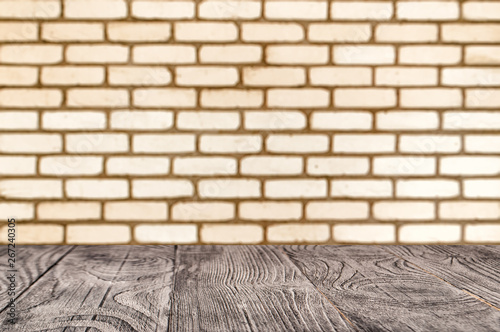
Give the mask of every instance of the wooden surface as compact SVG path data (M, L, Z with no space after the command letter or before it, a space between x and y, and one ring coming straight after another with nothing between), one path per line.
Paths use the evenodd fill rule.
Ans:
M500 331L500 248L493 246L21 246L17 252L18 280L16 306L18 321L15 325L8 324L5 305L8 301L6 277L0 280L1 331L90 332L104 331L379 331ZM6 271L6 246L0 256L0 266Z

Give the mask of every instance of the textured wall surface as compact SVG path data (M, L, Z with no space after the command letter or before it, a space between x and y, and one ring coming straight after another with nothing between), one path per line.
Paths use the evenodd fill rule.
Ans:
M228 1L0 0L0 193L1 241L5 242L7 217L17 218L19 243L500 243L500 1Z

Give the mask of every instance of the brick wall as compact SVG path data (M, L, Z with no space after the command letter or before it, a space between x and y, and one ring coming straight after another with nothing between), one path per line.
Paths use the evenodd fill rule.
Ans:
M500 243L500 1L236 1L6 0L0 0L0 195L1 241L7 240L5 223L8 217L17 217L19 243Z

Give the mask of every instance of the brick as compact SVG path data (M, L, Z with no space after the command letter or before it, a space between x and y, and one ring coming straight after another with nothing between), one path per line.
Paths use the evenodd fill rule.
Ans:
M0 156L0 175L35 175L36 171L36 158L34 157Z
M265 3L264 14L265 18L273 20L325 20L327 17L327 7L328 5L326 1L266 1Z
M36 41L38 38L38 26L36 23L24 22L17 23L15 22L0 23L0 41L8 42L15 41ZM2 3L0 3L0 9L2 4Z
M171 24L169 23L150 22L146 23L138 22L112 22L107 24L107 33L109 40L113 41L132 42L141 42L145 41L152 42L161 42L168 41L171 36Z
M458 46L404 46L399 49L399 63L404 64L436 65L453 64L459 63L461 59L461 48Z
M446 24L442 26L441 31L442 40L447 42L470 43L496 43L500 42L500 24L488 24Z
M146 111L142 110L140 111L116 111L111 113L110 122L110 127L116 129L146 130L150 131L155 130L162 130L171 128L173 125L173 113L166 111Z
M459 186L458 182L454 180L434 179L428 180L398 180L396 184L396 191L397 197L426 198L447 198L456 197L459 193Z
M206 19L219 19L242 20L255 19L261 17L261 5L260 1L214 1L205 1L199 4L198 11L198 17Z
M472 112L445 112L443 116L443 128L450 130L460 130L464 129L473 130L491 130L500 129L500 112L485 112L476 111Z
M0 1L0 18L17 19L23 18L26 19L38 19L36 18L45 19L58 18L61 13L61 4L59 0L32 1L28 0L19 1L19 0Z
M240 117L238 112L203 112L189 111L187 112L181 112L177 114L177 128L187 130L234 130L240 127Z
M500 64L500 46L465 46L465 63L470 64Z
M173 173L177 175L203 175L207 176L226 175L235 175L237 171L237 162L234 158L220 157L180 157L173 160Z
M496 1L487 2L485 1L467 1L462 4L462 8L463 16L466 20L477 21L496 21L500 20L500 2Z
M140 64L188 64L196 62L196 49L194 46L174 45L147 45L143 46L133 46L133 62Z
M199 151L206 153L229 153L233 154L246 153L255 153L262 150L262 137L257 135L202 135L200 138Z
M78 180L67 180L65 189L67 197L72 198L77 198L100 199L106 200L113 199L127 198L129 194L128 185L128 180L105 179L107 180L94 179Z
M380 202L375 202L373 206L373 215L375 219L387 221L404 221L408 220L410 221L435 220L435 207L434 203L425 201L423 202L401 201L382 201Z
M125 18L127 15L127 5L125 1L121 0L64 0L64 17L78 19L114 19Z
M352 175L357 174L366 175L368 172L370 167L368 158L354 157L350 158L344 157L309 157L307 163L307 174L316 175Z
M267 239L271 242L306 242L319 243L327 241L330 237L330 231L328 225L324 224L288 224L284 225L270 225L267 229Z
M372 70L367 67L315 67L310 69L309 74L311 85L330 86L363 86L372 84Z
M308 40L314 42L368 42L372 36L371 27L369 24L361 23L320 23L316 24L310 24L308 31Z
M367 134L363 135L345 134L336 134L333 139L333 151L343 153L380 153L395 152L396 140L395 135L385 134Z
M88 130L105 129L106 125L106 117L105 113L101 112L86 111L82 112L73 111L69 112L59 111L47 112L43 113L42 122L42 127L45 129L70 131L75 130L80 130L84 129Z
M182 153L195 151L195 136L190 134L142 134L140 135L134 135L133 140L133 151L136 153Z
M204 42L204 43L211 42L229 42L237 40L238 36L238 28L234 22L227 23L197 22L188 22L184 23L175 23L175 39L179 41Z
M66 135L66 151L74 153L112 153L125 152L129 151L128 135L124 134L99 133L97 134L70 134Z
M34 179L11 179L7 180L0 180L0 197L8 199L37 199L58 198L62 198L63 195L62 190L62 180Z
M497 224L482 224L474 225L470 224L465 226L465 241L469 242L492 243L496 243L500 242L500 226Z
M452 86L500 86L500 69L492 68L443 68L442 71L442 76L441 80L443 85Z
M463 180L463 193L464 197L469 198L500 198L500 180L494 179L473 179L469 180Z
M62 139L60 135L56 134L0 134L0 152L5 153L30 153L35 154L60 152L62 149Z
M330 195L333 197L371 197L375 198L390 197L392 196L392 184L390 180L332 180L330 188Z
M234 203L224 202L178 202L172 208L172 219L178 221L224 221L233 219L235 215L235 207Z
M240 173L246 175L272 175L276 176L289 175L297 175L302 173L303 165L302 158L298 157L265 156L257 156L253 157L246 157L241 160Z
M461 220L498 220L500 217L500 203L492 201L493 202L481 202L459 201L450 201L448 202L441 202L439 206L439 215L440 219Z
M399 23L395 24L381 24L376 27L375 36L377 42L404 43L436 42L438 38L438 26L434 24L406 24Z
M324 46L302 45L297 46L277 45L273 45L266 48L266 61L270 64L324 64L328 63L329 53L328 47Z
M460 156L456 157L445 157L441 158L440 167L440 174L449 175L495 175L500 174L500 157L495 157Z
M156 243L185 244L197 242L197 225L140 225L135 227L135 240L140 243Z
M129 226L117 224L111 225L98 225L92 224L86 225L83 224L79 225L68 225L66 231L66 242L69 244L125 244L131 241L131 231Z
M401 135L399 141L399 151L405 153L427 153L431 154L436 153L455 153L460 151L461 145L461 140L460 136L450 135Z
M101 204L97 202L41 202L37 208L37 215L40 220L65 221L90 220L97 220L101 218Z
M166 175L170 169L170 159L165 157L111 157L107 159L106 166L106 172L110 175Z
M0 129L5 131L10 130L32 130L38 128L38 113L36 112L21 111L21 112L10 111L6 111L2 110L0 113Z
M201 92L201 106L204 107L227 108L258 108L262 106L264 97L262 91L258 90L247 90L225 89L208 89Z
M370 108L382 108L395 106L397 102L396 92L394 89L372 88L355 89L345 88L335 89L333 100L336 107Z
M386 67L382 68L378 67L375 72L376 76L375 81L376 85L383 86L434 86L438 84L438 70L434 68L418 67L411 68L403 67Z
M431 111L383 111L376 114L377 129L388 130L436 130L439 126L439 114Z
M318 152L316 153L327 152L329 148L329 140L328 136L324 135L298 134L290 134L284 135L269 135L266 141L266 150L272 152L284 152L297 154Z
M34 203L12 203L0 203L0 217L2 220L6 220L10 218L14 218L17 220L26 220L33 219L35 214Z
M60 107L62 103L62 94L60 90L54 89L0 89L0 107L4 107L23 108L28 107L41 108Z
M462 107L462 95L460 89L446 88L417 88L413 89L400 89L400 103L402 107L415 108L437 108L458 107Z
M42 40L57 42L72 41L82 42L83 41L100 41L104 40L104 28L103 24L97 23L46 23L42 25Z
M235 86L239 81L239 75L237 69L233 67L219 66L195 66L191 67L176 67L176 84L179 86L211 86L215 87L220 86Z
M311 128L321 130L346 130L350 131L359 130L368 130L372 128L372 115L368 112L344 112L336 111L334 112L313 112L311 118Z
M191 197L194 193L194 188L191 182L187 180L132 180L132 196L135 198L165 198L186 197Z
M327 202L315 201L307 203L306 208L306 215L307 219L314 220L360 220L367 219L369 215L369 205L364 202L355 202L343 201Z
M242 40L248 42L295 42L303 40L305 36L303 27L296 23L243 23L241 26L241 30Z
M247 67L243 69L243 84L246 86L300 86L306 83L306 76L304 68L290 67Z
M195 90L190 88L160 88L154 89L152 88L136 89L133 93L133 104L137 106L146 107L194 107L196 104L196 100L197 94Z
M108 80L111 85L142 86L149 86L168 85L172 80L172 76L169 70L163 67L152 67L130 66L124 67L108 67Z
M70 63L88 63L92 64L97 63L101 64L112 63L124 63L128 61L129 55L129 49L127 46L115 45L104 45L69 45L66 50L66 60Z
M494 89L467 89L465 93L465 101L466 107L471 108L491 108L497 110L500 106L500 88ZM491 75L490 78L491 81Z
M244 115L245 129L250 130L270 130L275 131L293 129L303 129L306 125L306 118L304 114L297 111L284 111L257 111L245 112Z
M333 237L336 242L345 243L395 243L395 225L377 224L337 224L333 226Z
M195 3L191 1L134 1L132 4L132 11L133 17L144 19L188 19L194 17L195 9Z
M396 7L398 19L405 20L428 21L442 21L455 20L459 18L459 11L460 13L459 3L454 1L399 1Z
M293 107L298 108L321 107L327 107L330 103L330 94L328 90L316 88L316 89L301 88L299 89L271 89L267 91L267 95L268 105L271 107Z
M395 50L393 46L372 46L349 45L347 46L333 46L333 62L336 64L363 64L367 65L388 64L395 64Z
M216 224L212 224L208 225L203 225L201 229L201 241L204 243L239 244L251 244L263 242L263 230L261 226L249 224L228 225Z
M130 201L126 202L113 202L105 203L104 208L104 218L107 220L118 221L116 220L139 221L163 221L167 220L167 204L163 202L133 202Z
M393 4L389 1L368 1L370 2L363 1L335 1L331 3L330 15L332 19L347 20L389 20L393 15Z
M61 244L63 240L64 227L60 225L42 224L24 224L20 225L16 225L16 244ZM7 227L3 226L0 232L2 239L7 239Z
M465 138L465 151L475 153L500 153L500 135L466 135Z
M0 86L32 86L37 84L38 76L38 72L36 68L15 66L0 66Z
M249 198L260 197L261 193L261 186L259 181L251 179L250 180L244 179L217 179L213 180L200 180L198 184L198 193L200 197L205 198Z
M327 184L326 180L293 179L286 179L282 180L267 180L265 183L265 196L268 198L318 198L327 196Z
M299 220L302 216L302 204L299 202L241 202L239 205L239 218L246 220L251 220L266 221L271 220L276 221Z
M41 82L45 85L100 85L104 83L105 77L105 71L103 67L83 66L62 66L60 67L43 67L41 73Z
M235 64L240 63L257 63L262 61L262 54L263 52L261 47L256 45L202 45L199 52L200 62L205 63Z
M102 173L103 169L103 157L77 156L52 156L50 157L44 157L40 158L39 168L40 174L47 175L67 176L84 175L98 175Z
M424 243L454 243L460 241L461 233L460 225L450 224L421 224L419 225L404 225L399 228L399 241L405 243L413 243L417 244Z

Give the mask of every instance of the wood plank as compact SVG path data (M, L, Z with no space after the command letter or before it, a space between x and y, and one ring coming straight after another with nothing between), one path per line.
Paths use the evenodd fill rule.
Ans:
M425 272L413 265L377 247L369 246L285 246L284 250L304 273L347 317L353 324L363 331L500 331L500 312L460 290Z
M278 247L264 246L179 246L176 256L176 271L174 296L172 304L172 319L169 331L304 331L352 331L350 324L344 320L337 310L314 287Z
M17 306L19 320L15 327L20 331L105 331L166 331L168 326L173 268L174 246L77 246L74 250L25 292L18 301ZM2 331L13 331L11 326L5 324L5 314L0 319L4 323Z
M500 310L500 248L497 246L487 246L473 245L461 246L457 245L451 246L443 246L429 245L427 246L395 246L385 247L386 250L420 267L457 287L475 295L493 305Z

